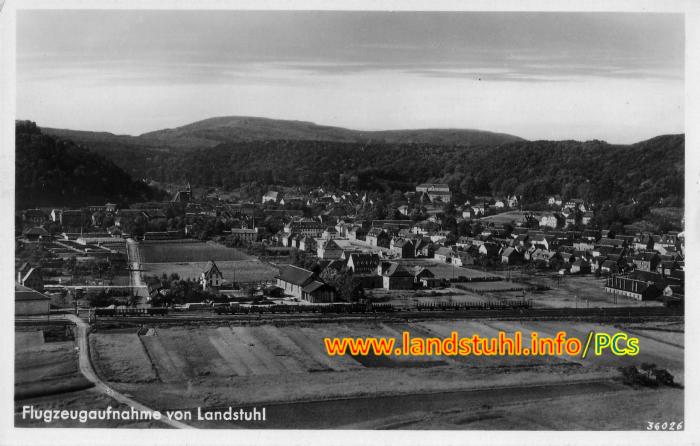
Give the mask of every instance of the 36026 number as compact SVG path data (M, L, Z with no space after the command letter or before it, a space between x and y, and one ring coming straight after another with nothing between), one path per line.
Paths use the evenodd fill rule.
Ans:
M683 421L676 422L674 421L669 422L667 421L663 422L659 422L647 421L646 430L667 431L678 431L683 430Z

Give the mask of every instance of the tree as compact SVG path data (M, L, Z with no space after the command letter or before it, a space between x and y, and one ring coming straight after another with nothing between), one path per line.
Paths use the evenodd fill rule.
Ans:
M88 294L87 299L91 307L105 307L111 305L115 303L115 299L103 289L100 293L94 294Z

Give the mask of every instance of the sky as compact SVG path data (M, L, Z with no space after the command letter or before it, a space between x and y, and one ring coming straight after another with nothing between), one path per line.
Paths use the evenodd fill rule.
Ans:
M424 128L473 128L514 134L529 139L600 139L615 143L632 143L665 133L684 133L684 18L682 14L620 13L415 12L227 11L21 10L17 12L17 118L34 120L41 126L135 134L183 125L215 116L238 115L300 120L364 130Z

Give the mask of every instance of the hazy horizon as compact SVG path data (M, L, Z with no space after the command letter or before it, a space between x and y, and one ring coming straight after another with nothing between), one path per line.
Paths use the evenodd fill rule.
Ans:
M604 140L613 143L633 143L663 134L684 133L684 15L680 14L611 13L419 12L186 11L26 10L17 12L17 118L34 120L40 126L133 135L180 126L217 116L244 116L303 121L358 130L471 129L511 134L532 140L548 139Z

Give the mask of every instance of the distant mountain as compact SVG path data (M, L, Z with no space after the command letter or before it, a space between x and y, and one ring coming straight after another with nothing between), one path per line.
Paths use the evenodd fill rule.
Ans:
M85 144L90 144L98 151L107 150L116 145L123 147L165 151L195 149L210 147L223 143L278 140L301 141L400 143L469 146L493 146L524 139L516 136L479 130L461 129L418 129L404 130L362 131L314 124L310 122L249 117L232 116L211 118L172 129L166 129L145 133L138 136L118 135L107 132L97 132L50 128L44 128L44 133L67 138Z
M67 139L46 135L32 121L18 121L16 125L15 168L15 187L16 209L22 209L39 206L75 206L103 204L109 201L116 203L135 201L143 201L162 196L160 192L154 190L142 182L133 180L127 173L110 161Z
M295 140L341 142L371 142L474 146L492 146L524 139L516 136L479 130L463 129L423 129L405 130L363 131L320 125L311 122L250 117L231 116L211 118L173 129L161 130L142 134L140 137L150 141L157 141L173 147L199 148L216 145L220 143L278 140Z
M110 133L42 127L43 134L64 138L89 147L91 151L105 156L134 177L163 178L162 169L172 158L197 149L212 148L221 144L244 143L271 141L295 141L359 143L414 144L420 145L465 147L492 146L525 140L516 136L479 130L445 129L362 131L319 125L309 122L249 117L218 117L204 120L173 129L158 130L137 136L117 135Z

